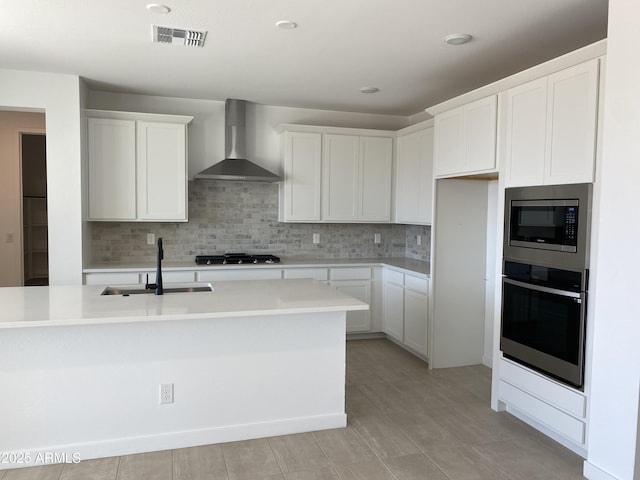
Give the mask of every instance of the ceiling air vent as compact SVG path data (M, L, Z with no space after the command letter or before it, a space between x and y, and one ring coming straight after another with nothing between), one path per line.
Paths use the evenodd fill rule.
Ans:
M199 47L203 48L207 33L206 31L201 31L189 30L153 25L153 41L159 43L164 43L181 45Z

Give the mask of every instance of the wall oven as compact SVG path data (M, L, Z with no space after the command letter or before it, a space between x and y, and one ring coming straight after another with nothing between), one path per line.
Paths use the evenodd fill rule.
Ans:
M524 187L507 189L505 195L505 222L503 264L501 332L500 345L504 356L579 389L583 385L584 365L584 346L586 327L586 304L588 288L588 263L592 188L590 184Z

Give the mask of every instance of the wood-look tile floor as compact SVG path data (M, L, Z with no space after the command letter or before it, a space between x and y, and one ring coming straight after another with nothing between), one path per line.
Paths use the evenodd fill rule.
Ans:
M83 461L78 464L55 465L0 471L0 480L373 480L381 479L394 480L565 480L582 479L582 459L508 414L494 412L489 408L490 388L490 370L483 366L429 370L426 364L386 339L348 341L346 403L348 418L347 428L159 452Z

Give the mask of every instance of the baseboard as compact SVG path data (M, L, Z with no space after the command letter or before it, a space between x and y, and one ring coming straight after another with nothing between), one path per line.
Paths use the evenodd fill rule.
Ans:
M491 369L492 369L493 360L491 356L485 355L483 355L482 360L482 364L486 366Z
M592 480L618 480L617 478L611 475L598 467L587 461L584 461L583 474L587 479Z
M345 427L347 422L346 413L296 418L265 422L218 427L186 431L170 432L153 435L120 438L103 441L64 445L59 445L18 452L14 452L0 463L0 470L58 463L77 463L84 460L182 448L211 444L260 438Z

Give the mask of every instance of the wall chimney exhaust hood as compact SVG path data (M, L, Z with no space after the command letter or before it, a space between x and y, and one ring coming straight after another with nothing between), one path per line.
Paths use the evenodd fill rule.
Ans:
M257 182L276 182L282 179L279 176L246 159L245 100L227 99L225 103L225 159L194 175L194 179L225 180Z

